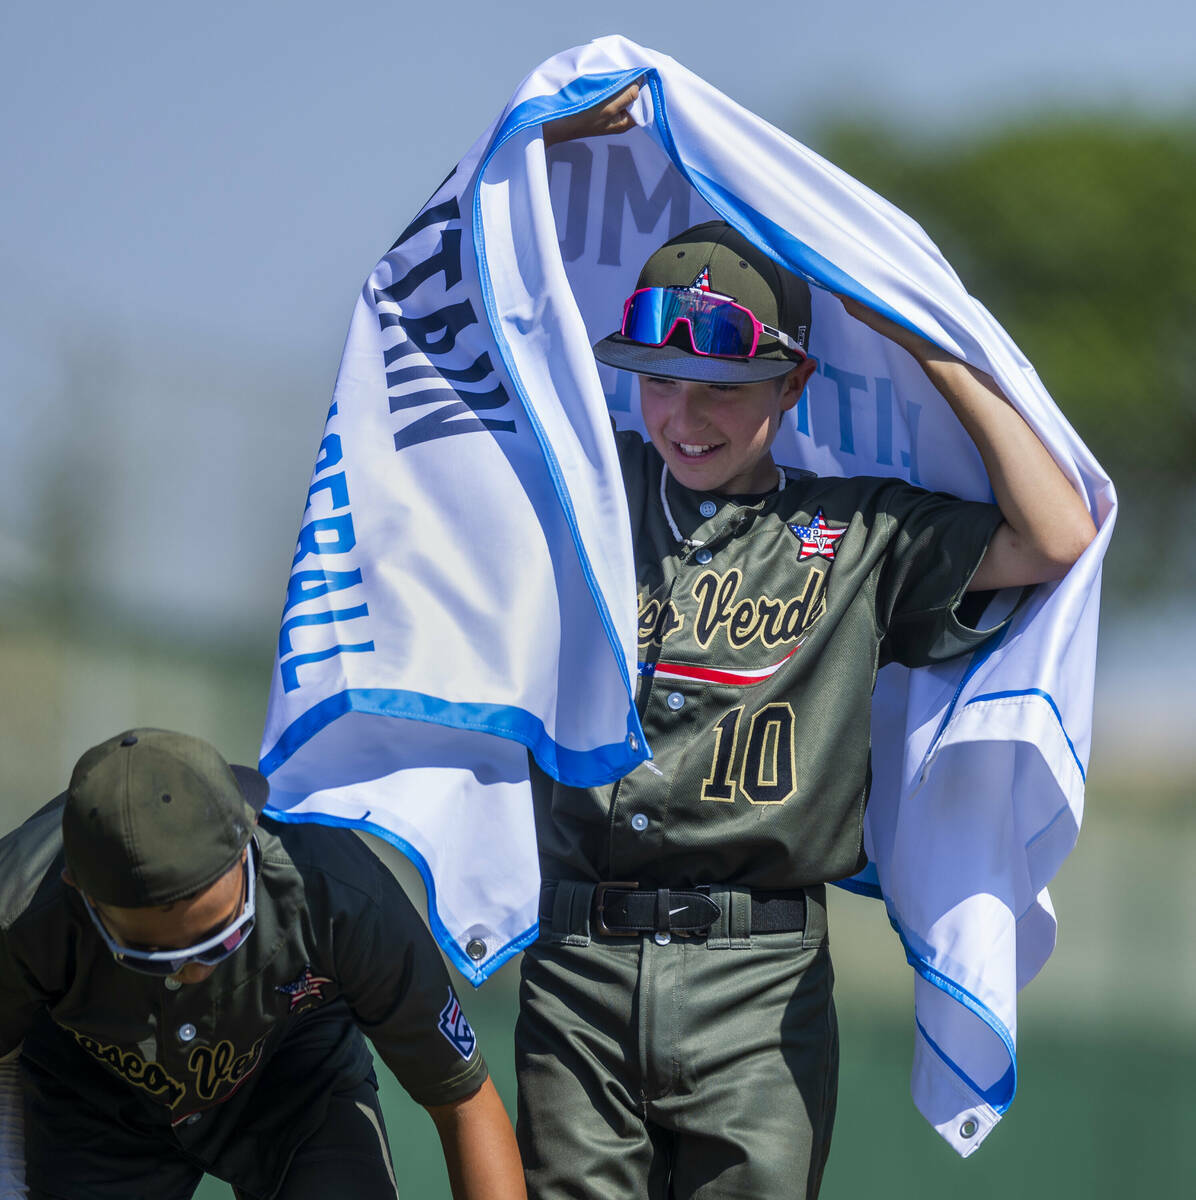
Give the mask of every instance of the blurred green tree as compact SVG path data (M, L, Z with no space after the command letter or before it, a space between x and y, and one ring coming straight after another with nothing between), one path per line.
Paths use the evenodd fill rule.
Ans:
M1114 480L1123 505L1110 564L1114 594L1132 602L1145 599L1141 584L1174 592L1191 587L1196 559L1196 470L1196 381L1193 329L1196 324L1196 118L1039 114L1005 125L944 139L922 139L875 122L832 121L812 143L818 151L917 219L959 273L966 287L988 307L1022 348L1065 413Z

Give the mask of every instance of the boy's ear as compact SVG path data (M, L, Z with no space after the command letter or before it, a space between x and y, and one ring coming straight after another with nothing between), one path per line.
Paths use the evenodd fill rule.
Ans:
M781 411L788 411L794 407L800 398L813 374L817 371L818 364L816 359L809 358L798 364L786 375L782 378Z

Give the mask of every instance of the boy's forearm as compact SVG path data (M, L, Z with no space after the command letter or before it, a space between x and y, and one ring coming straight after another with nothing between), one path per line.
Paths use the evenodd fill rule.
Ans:
M1095 526L1085 504L1032 429L1009 402L991 377L853 299L841 297L848 312L907 351L920 364L928 379L948 403L979 450L1004 520L970 585L971 591L1032 584L1062 577L1095 536Z
M487 1080L474 1095L456 1104L428 1108L440 1136L454 1200L526 1200L522 1166L510 1120L491 1080Z

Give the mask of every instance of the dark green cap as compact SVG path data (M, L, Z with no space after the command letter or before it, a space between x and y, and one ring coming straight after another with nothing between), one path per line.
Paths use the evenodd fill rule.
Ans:
M717 220L696 225L668 241L646 261L635 287L699 287L729 298L752 312L760 323L779 329L808 353L812 313L810 290L805 280L778 264L725 221ZM750 358L722 358L695 354L686 330L678 328L664 346L646 346L615 332L592 347L598 361L631 372L703 382L722 383L749 383L785 375L802 360L776 340L762 333L756 354Z
M62 819L62 834L66 864L78 888L94 901L120 907L143 907L168 904L206 888L233 867L252 836L256 816L267 801L269 786L265 778L253 768L228 764L211 744L186 734L145 728L119 734L85 752L72 772Z

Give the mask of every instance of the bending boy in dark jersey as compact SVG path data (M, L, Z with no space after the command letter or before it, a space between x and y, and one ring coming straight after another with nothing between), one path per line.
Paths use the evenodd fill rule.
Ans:
M512 1129L430 935L390 872L351 831L258 821L269 787L257 770L230 766L205 741L166 731L140 728L109 739L79 759L69 789L0 841L0 1115L18 1108L6 1091L12 1081L25 1098L24 1172L31 1200L185 1200L206 1171L230 1182L242 1200L305 1200L315 1196L396 1197L397 1191L366 1033L397 1078L437 1124L456 1200L520 1200L525 1194ZM0 1156L0 1195L23 1195L6 1175Z

